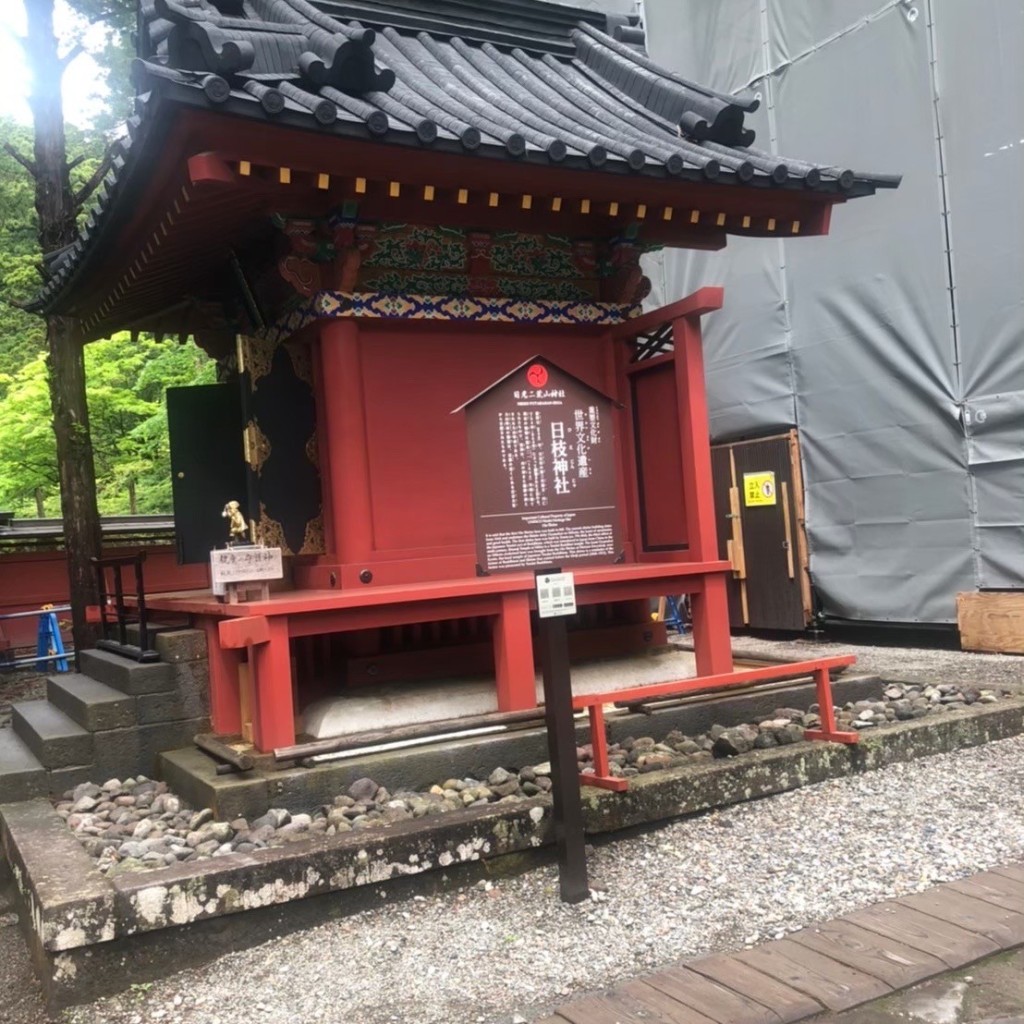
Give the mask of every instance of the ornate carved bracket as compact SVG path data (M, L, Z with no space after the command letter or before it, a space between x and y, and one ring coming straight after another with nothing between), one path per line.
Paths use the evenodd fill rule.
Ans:
M603 301L629 305L641 302L651 292L651 281L644 276L639 260L645 249L634 239L623 238L612 241L606 259L601 262L601 297Z
M290 218L276 213L271 220L282 234L288 247L278 261L278 270L282 278L300 294L308 299L328 284L324 277L322 265L333 261L336 254L332 241L324 235L322 222L313 219Z

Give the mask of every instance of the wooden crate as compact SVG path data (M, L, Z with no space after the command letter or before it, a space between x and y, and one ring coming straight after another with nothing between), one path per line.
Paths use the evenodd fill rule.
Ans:
M1024 654L1024 591L994 591L974 593L958 593L957 598L957 615L962 649L969 650Z

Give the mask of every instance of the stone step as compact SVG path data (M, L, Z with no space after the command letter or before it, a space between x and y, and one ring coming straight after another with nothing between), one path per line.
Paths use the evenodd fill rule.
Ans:
M9 803L47 796L50 780L44 767L21 738L10 728L0 729L0 803Z
M93 649L79 652L79 666L82 673L126 694L134 695L164 692L174 687L172 666L161 662L143 664L111 652Z
M77 673L66 674L47 678L47 699L76 723L91 732L130 727L136 723L136 698L86 675Z
M171 625L159 623L149 622L147 628L148 649L155 649L155 640L158 633L177 630L184 627L177 625ZM140 639L140 625L135 621L126 626L127 642L138 646Z
M12 707L12 727L17 736L26 744L33 754L45 768L55 769L92 764L93 758L93 735L46 700L16 702Z

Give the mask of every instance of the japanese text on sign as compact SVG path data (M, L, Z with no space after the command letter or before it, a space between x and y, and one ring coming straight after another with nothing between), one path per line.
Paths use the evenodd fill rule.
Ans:
M771 472L745 473L743 477L744 485L745 505L749 507L764 506L776 506L777 499L775 473Z
M278 548L244 546L211 551L211 579L215 588L230 583L281 579L283 575L282 550Z

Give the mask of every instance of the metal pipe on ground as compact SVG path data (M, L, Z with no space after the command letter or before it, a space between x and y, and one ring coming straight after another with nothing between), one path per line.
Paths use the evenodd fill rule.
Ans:
M543 707L519 711L490 713L462 718L411 725L397 728L363 732L347 736L322 739L275 749L273 755L276 761L304 759L372 746L410 740L438 738L457 732L461 734L485 728L505 727L542 720L544 716Z

